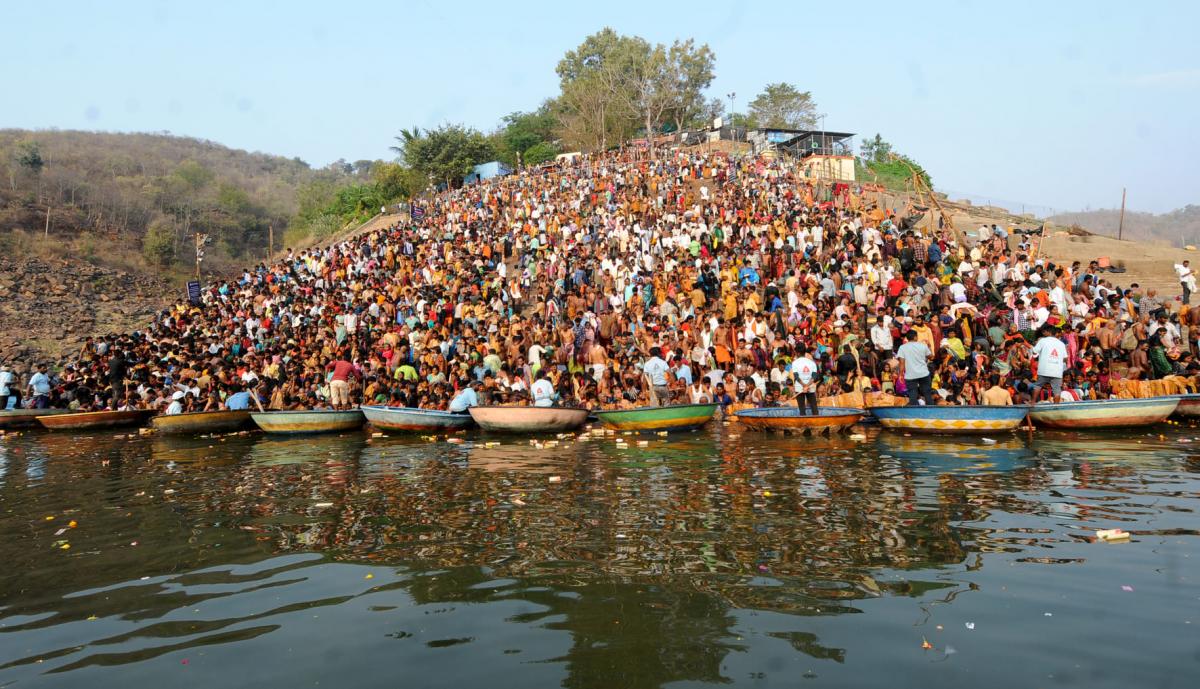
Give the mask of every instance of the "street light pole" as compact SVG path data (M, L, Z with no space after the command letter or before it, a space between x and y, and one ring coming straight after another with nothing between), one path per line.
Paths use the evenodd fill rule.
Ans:
M734 105L734 100L736 96L736 92L730 92L727 96L730 100L730 126L732 139L736 142L736 131L734 123L734 116L735 112Z

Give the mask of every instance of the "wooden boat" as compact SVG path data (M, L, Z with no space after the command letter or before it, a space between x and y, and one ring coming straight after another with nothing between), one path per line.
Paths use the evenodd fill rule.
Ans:
M157 416L150 420L150 426L160 433L180 435L238 431L252 426L250 412L246 410L218 410L220 411L196 412Z
M718 408L718 404L685 404L656 407L646 407L624 410L597 410L595 414L599 422L608 428L625 431L680 431L700 428L709 422Z
M487 431L521 433L542 433L563 432L577 429L585 423L590 413L588 409L566 407L504 406L477 406L470 408L470 415L480 427Z
M359 429L365 422L365 417L359 409L350 410L307 410L285 411L251 412L250 415L255 424L266 433L275 434L312 434L337 432Z
M1180 400L1176 395L1150 398L1097 400L1059 403L1037 404L1030 409L1029 418L1040 427L1071 430L1121 428L1150 426L1166 420L1176 409Z
M980 405L937 406L910 405L906 406L873 408L871 412L885 429L927 433L977 433L1010 431L1016 429L1029 412L1028 405L996 406Z
M378 405L360 407L366 419L374 428L383 431L418 432L431 433L461 430L475 426L475 420L468 414L462 414L439 410L404 407L395 407Z
M754 430L817 434L822 433L835 433L845 430L861 420L868 413L863 409L843 407L818 407L818 415L804 414L794 405L787 406L745 409L735 412L736 419Z
M42 416L59 415L70 413L70 410L60 409L16 409L0 411L0 430L5 430L19 428L39 427L38 418Z
M155 410L144 410L140 409L125 411L105 411L59 414L36 417L38 422L44 427L50 430L83 430L140 425L155 414Z
M1200 418L1200 394L1186 394L1179 396L1179 403L1174 413L1176 416L1184 418Z

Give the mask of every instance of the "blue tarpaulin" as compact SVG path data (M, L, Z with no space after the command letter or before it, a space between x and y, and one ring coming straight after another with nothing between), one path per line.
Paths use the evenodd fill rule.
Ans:
M512 170L509 166L500 161L493 161L481 164L473 167L472 171L463 178L463 183L466 184L491 178L510 174Z

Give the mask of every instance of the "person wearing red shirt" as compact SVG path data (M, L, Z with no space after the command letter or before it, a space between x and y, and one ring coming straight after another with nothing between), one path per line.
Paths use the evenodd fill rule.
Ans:
M893 304L900 295L909 285L900 274L896 274L887 282L887 291L889 298L889 302Z
M326 365L326 371L333 371L333 376L330 383L331 404L338 409L349 409L351 404L349 378L359 378L359 374L352 363L340 358Z

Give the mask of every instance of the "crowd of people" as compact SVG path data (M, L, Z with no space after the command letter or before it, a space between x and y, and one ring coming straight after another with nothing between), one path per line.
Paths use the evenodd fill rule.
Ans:
M324 247L301 250L206 286L199 301L174 303L138 332L92 337L72 359L29 371L0 370L0 409L19 405L87 410L153 408L165 413L258 407L275 410L348 408L361 403L462 411L473 404L567 404L595 408L630 408L658 404L713 402L728 405L798 404L811 411L822 397L851 392L887 392L920 404L987 404L1108 398L1117 379L1151 379L1197 372L1195 316L1187 306L1195 280L1186 262L1177 267L1184 295L1177 308L1153 290L1116 286L1096 263L1055 264L1038 256L1038 236L991 224L959 232L918 207L888 208L883 195L854 184L808 179L794 160L674 150L655 157L636 152L584 156L441 192L414 203L414 213L389 227Z

